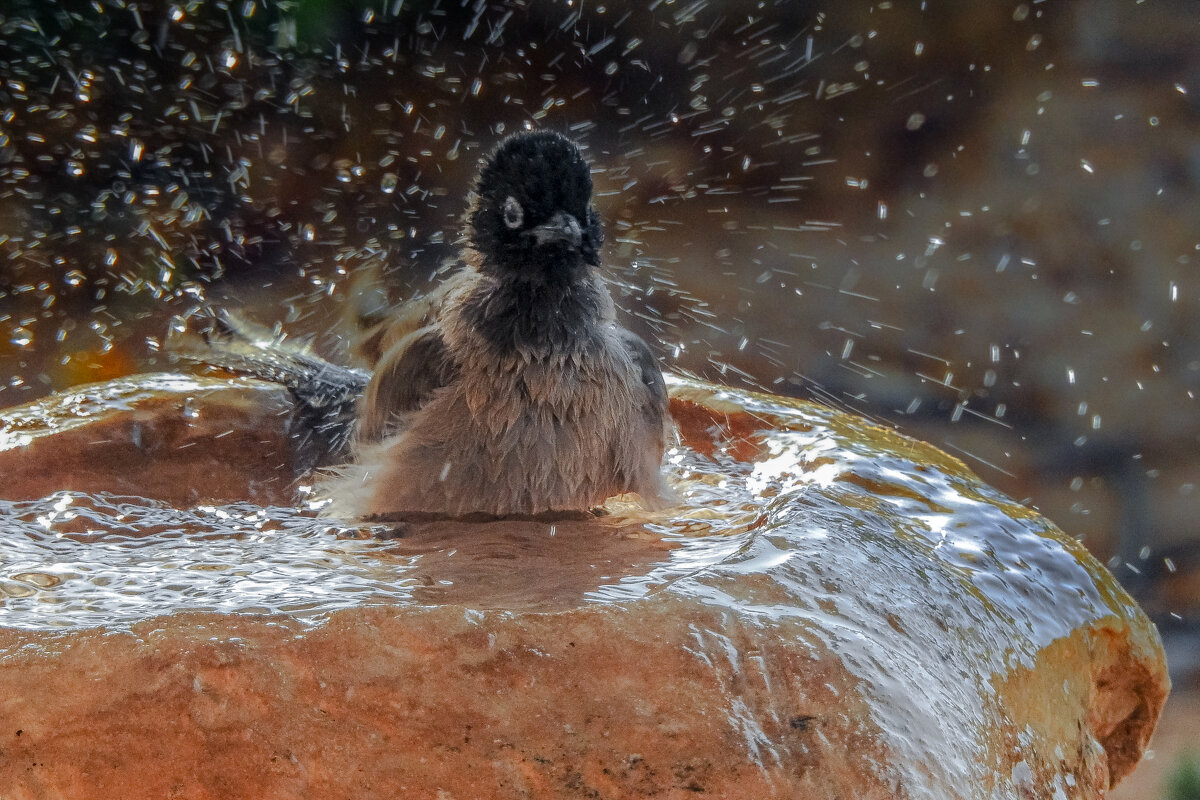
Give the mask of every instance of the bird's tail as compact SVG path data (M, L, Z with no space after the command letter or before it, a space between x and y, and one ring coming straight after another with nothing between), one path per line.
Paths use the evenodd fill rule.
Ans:
M307 344L288 340L284 335L222 309L204 306L172 324L167 347L177 358L197 364L280 384L289 390L296 402L291 431L302 440L298 449L306 466L317 466L345 459L352 436L357 402L365 390L369 375L363 371L331 363L314 353Z

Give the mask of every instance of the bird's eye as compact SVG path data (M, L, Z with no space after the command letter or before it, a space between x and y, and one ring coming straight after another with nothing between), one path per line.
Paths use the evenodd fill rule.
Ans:
M505 201L503 211L503 217L505 225L510 229L518 229L523 223L524 214L520 203L512 196L508 196Z

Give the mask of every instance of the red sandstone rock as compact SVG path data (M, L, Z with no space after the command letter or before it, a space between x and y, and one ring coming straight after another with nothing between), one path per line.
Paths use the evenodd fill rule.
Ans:
M1161 649L1154 627L1087 552L1044 520L979 483L959 462L933 448L828 409L674 381L673 408L684 444L670 459L682 506L651 518L615 499L612 517L589 523L430 524L394 542L352 539L380 531L337 523L323 539L312 516L275 510L263 520L240 505L181 512L170 526L113 534L137 510L76 494L0 506L8 536L29 538L33 550L11 549L57 579L44 586L0 561L10 589L0 615L0 796L20 798L692 798L888 798L1099 797L1139 759L1168 691ZM0 417L0 461L10 498L29 498L58 485L90 493L118 489L177 502L262 497L291 481L282 395L261 383L154 377L79 390L96 403L57 398ZM137 583L106 590L130 563L153 567ZM379 595L328 586L328 576L374 582ZM226 530L212 527L211 514L253 519ZM81 407L93 409L92 422L71 422ZM97 437L118 441L94 458ZM311 594L302 611L290 591ZM117 562L127 546L138 560Z
M181 505L199 502L247 499L263 503L291 501L294 476L292 448L286 429L292 403L286 390L277 385L241 378L219 379L162 373L93 384L6 411L0 417L0 474L4 475L3 498L30 499L63 490L137 495Z

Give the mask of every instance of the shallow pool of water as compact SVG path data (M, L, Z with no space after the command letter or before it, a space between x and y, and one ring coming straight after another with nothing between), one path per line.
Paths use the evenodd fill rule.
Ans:
M668 472L680 502L668 511L649 515L622 497L609 501L610 516L586 522L427 523L403 529L321 517L300 486L295 507L241 503L178 508L143 498L61 491L33 501L0 501L4 546L0 559L0 626L61 628L124 625L155 615L187 610L287 614L313 622L338 609L372 603L445 602L524 609L629 599L673 586L679 591L714 591L719 575L756 573L797 583L811 603L759 610L774 615L825 613L845 615L843 588L899 570L920 572L934 596L949 595L1015 619L1033 642L1044 642L1071 630L1086 615L1105 611L1092 571L1061 555L1064 539L1050 523L974 480L961 465L937 451L866 422L813 406L733 394L716 395L725 411L684 402L678 444L668 454ZM1077 598L1069 615L1054 598L1065 591ZM930 598L892 598L884 604L923 605ZM676 395L696 390L676 379ZM746 610L749 598L729 598Z

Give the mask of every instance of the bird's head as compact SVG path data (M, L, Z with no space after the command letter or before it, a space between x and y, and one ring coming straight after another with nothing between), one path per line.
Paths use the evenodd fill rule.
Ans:
M592 185L588 165L574 142L554 132L539 131L516 134L504 140L485 164L478 178L467 234L470 244L482 257L482 268L503 278L550 284L566 284L581 276L589 265L598 266L603 236L597 214L591 205Z

